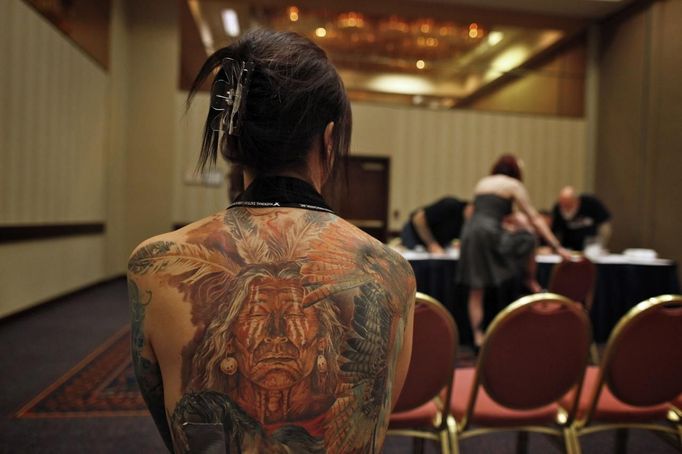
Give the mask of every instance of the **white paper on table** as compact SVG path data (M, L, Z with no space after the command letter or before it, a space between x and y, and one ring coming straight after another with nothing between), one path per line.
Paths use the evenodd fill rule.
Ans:
M434 254L424 251L420 251L408 250L401 253L404 258L409 261L420 260L458 260L460 254L458 249L446 249L445 253L441 254Z
M656 258L649 259L645 258L630 257L620 254L609 254L593 258L592 261L598 264L627 264L657 266L668 266L672 264L672 260ZM459 249L448 249L445 254L434 254L424 251L416 251L408 250L402 252L402 256L408 261L425 260L459 260ZM536 263L555 264L561 262L561 257L556 254L538 254L536 257Z

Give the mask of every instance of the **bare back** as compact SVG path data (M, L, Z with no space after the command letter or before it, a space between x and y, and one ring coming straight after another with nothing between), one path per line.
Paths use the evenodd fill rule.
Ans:
M193 450L193 437L203 443L217 438L228 452L378 452L383 444L389 413L402 385L410 357L411 325L415 286L411 269L402 257L333 214L301 209L235 207L177 231L148 240L137 247L129 262L129 283L133 315L133 354L138 381L164 438L178 453Z
M493 194L504 198L511 199L517 204L521 211L532 219L537 217L537 212L530 202L529 197L524 185L519 181L506 175L498 174L485 176L478 182L474 190L474 196L482 194Z

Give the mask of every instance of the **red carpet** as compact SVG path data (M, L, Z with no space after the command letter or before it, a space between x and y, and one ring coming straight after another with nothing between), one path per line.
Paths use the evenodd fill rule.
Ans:
M134 377L130 354L130 331L128 326L124 326L54 383L41 392L16 413L15 418L69 418L147 415L147 410Z

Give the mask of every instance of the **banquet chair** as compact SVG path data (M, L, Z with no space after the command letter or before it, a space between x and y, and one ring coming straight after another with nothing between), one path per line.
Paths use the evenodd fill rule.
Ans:
M592 306L594 286L595 286L597 270L596 265L583 255L577 255L571 260L563 260L553 267L547 291L564 296L583 305L589 315ZM598 349L593 342L590 348L590 356L593 364L597 364L599 360Z
M573 429L578 437L600 431L618 429L620 433L628 434L623 429L646 429L673 436L672 440L678 444L678 449L682 449L682 428L680 407L682 400L682 295L663 295L639 303L622 318L612 332L599 367L591 366L586 371L583 393L580 398Z
M554 436L563 441L567 453L572 453L576 444L572 426L577 400L587 362L591 337L590 321L581 306L563 296L547 293L540 293L521 298L497 315L489 327L475 368L458 368L455 373L451 405L450 435L453 452L458 452L460 440L501 431L517 431L519 444L525 440L528 432L537 432ZM558 403L564 396L571 393L575 396L573 401L562 407Z
M414 437L416 443L421 444L424 439L436 440L441 446L441 452L446 453L450 452L447 422L450 408L442 402L449 402L458 344L458 332L454 319L447 309L435 299L422 293L417 292L414 314L413 342L411 360L404 385L401 393L390 417L387 435Z
M592 303L592 296L594 287L596 280L596 265L583 255L580 255L571 260L563 260L554 267L551 274L547 290L552 293L562 295L574 301L581 302L589 313Z

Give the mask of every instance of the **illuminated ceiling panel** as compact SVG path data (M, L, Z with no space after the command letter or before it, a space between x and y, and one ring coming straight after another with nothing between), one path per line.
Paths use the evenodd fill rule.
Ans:
M308 37L322 47L339 70L352 99L377 100L428 105L434 107L452 107L503 76L516 71L529 61L584 27L585 22L577 20L556 20L536 15L454 8L441 5L437 8L427 5L400 9L403 2L379 3L308 2L299 4L260 0L246 1L188 0L188 5L207 54L233 40L225 30L223 18L228 10L237 15L240 30L244 31L257 26L293 31Z

